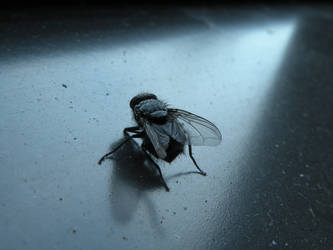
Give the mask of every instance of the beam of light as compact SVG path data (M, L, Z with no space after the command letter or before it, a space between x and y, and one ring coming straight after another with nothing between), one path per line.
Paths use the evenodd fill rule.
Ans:
M224 140L224 145L222 154L224 159L222 165L229 168L223 174L224 176L221 182L224 187L219 187L219 191L223 190L221 194L217 194L219 211L225 211L216 218L219 221L211 227L209 233L213 234L217 232L221 232L222 228L232 227L229 223L236 222L238 218L234 217L235 215L232 211L237 208L232 207L234 202L233 197L234 192L241 192L245 187L241 187L244 180L243 167L251 168L246 162L247 158L245 156L249 150L256 142L247 140L251 137L255 127L259 125L267 102L276 83L277 74L283 61L286 60L285 55L297 27L297 20L293 19L282 22L267 24L266 29L258 28L254 28L243 31L243 35L234 43L233 50L229 52L233 54L235 65L231 64L226 72L230 74L226 78L230 80L224 90L224 99L220 102L232 105L227 108L223 109L223 119L219 120L223 124ZM230 243L230 239L221 239L223 241Z

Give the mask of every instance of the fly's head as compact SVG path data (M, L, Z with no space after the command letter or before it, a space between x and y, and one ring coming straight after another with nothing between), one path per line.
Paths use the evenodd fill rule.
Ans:
M151 99L155 99L155 100L157 99L156 95L149 93L143 93L139 94L132 98L130 102L130 106L133 111L134 111L135 106L139 104L141 101Z
M130 102L130 106L133 112L134 117L137 122L141 125L142 125L139 119L143 117L143 113L141 109L139 104L143 101L148 100L157 100L157 99L156 95L149 93L140 93L132 98Z

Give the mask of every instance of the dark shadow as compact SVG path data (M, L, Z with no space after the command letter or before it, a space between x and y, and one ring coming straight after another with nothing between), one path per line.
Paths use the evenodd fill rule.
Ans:
M194 174L198 174L202 176L202 174L198 171L188 171L186 172L182 172L175 174L169 176L165 178L166 181L170 180L174 178L176 178L182 176Z
M167 195L169 194L165 189L161 181L158 171L148 158L145 155L138 144L133 140L126 143L112 155L102 163L110 166L112 169L112 173L110 189L110 198L112 215L120 223L125 224L129 222L134 215L140 201L144 202L149 218L153 227L162 234L162 230L154 204L147 194L147 192L159 189ZM183 175L198 173L197 171L189 171L187 172L179 173L165 178L166 181ZM110 150L114 149L117 146L124 141L124 137L111 145Z
M152 163L148 160L138 144L134 140L130 140L121 147L108 158L105 160L104 165L108 162L112 161L112 165L113 171L116 175L122 182L128 186L132 186L141 191L149 190L159 188L164 188L160 180L159 174L157 170ZM114 149L117 146L122 143L126 139L122 138L114 143L110 146L110 150Z
M195 19L185 14L181 9L157 8L139 7L141 8L108 8L104 9L96 8L68 9L57 8L51 9L26 9L15 12L1 12L0 23L0 47L1 53L0 60L11 62L31 57L37 59L41 56L55 56L79 53L86 53L97 49L114 48L127 46L132 43L136 44L143 41L151 41L157 39L161 39L175 35L182 35L190 32L207 29L207 25L203 22Z
M139 200L145 196L144 191L153 190L160 188L164 189L157 172L152 163L147 160L144 154L139 147L134 141L129 141L123 145L123 146L107 159L103 163L111 166L112 172L110 191L111 210L114 218L120 223L124 224L130 221L137 208ZM156 211L150 201L150 205L146 207L151 210L147 212L154 217L156 217ZM111 145L110 150L111 150L124 141L124 138L117 141ZM146 201L149 198L145 198Z

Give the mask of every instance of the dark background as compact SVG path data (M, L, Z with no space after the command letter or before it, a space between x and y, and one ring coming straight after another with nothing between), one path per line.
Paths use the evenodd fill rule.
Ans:
M4 3L0 19L0 109L2 117L0 125L0 187L1 207L0 230L1 244L4 249L266 249L332 249L333 217L333 159L332 74L333 62L333 7L325 3L318 4L290 2L277 5L269 5L261 3L185 4L162 3L158 5L119 3L92 3L87 1L54 2ZM101 166L97 165L98 158L120 142L122 129L133 124L128 102L136 94L145 91L153 92L172 106L185 109L207 118L219 127L223 136L222 145L213 148L193 147L194 155L200 167L208 173L207 178L190 172L195 169L188 157L182 156L170 165L159 162L171 191L167 194L144 157L134 144L128 144Z

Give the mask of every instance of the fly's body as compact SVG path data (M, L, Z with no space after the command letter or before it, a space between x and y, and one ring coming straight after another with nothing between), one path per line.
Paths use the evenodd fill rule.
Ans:
M141 147L147 156L154 164L157 168L160 174L161 179L167 191L170 191L163 178L160 168L150 155L170 163L180 154L184 152L185 145L187 145L189 150L189 154L200 174L205 175L207 174L200 169L192 155L192 145L203 145L214 146L219 144L222 139L221 133L214 124L203 118L186 111L178 109L171 109L167 107L167 104L161 101L153 94L143 93L132 98L130 104L137 126L124 129L124 135L128 138L112 151L101 158L99 164L107 157L120 148L126 142L134 138L140 138L144 140Z

